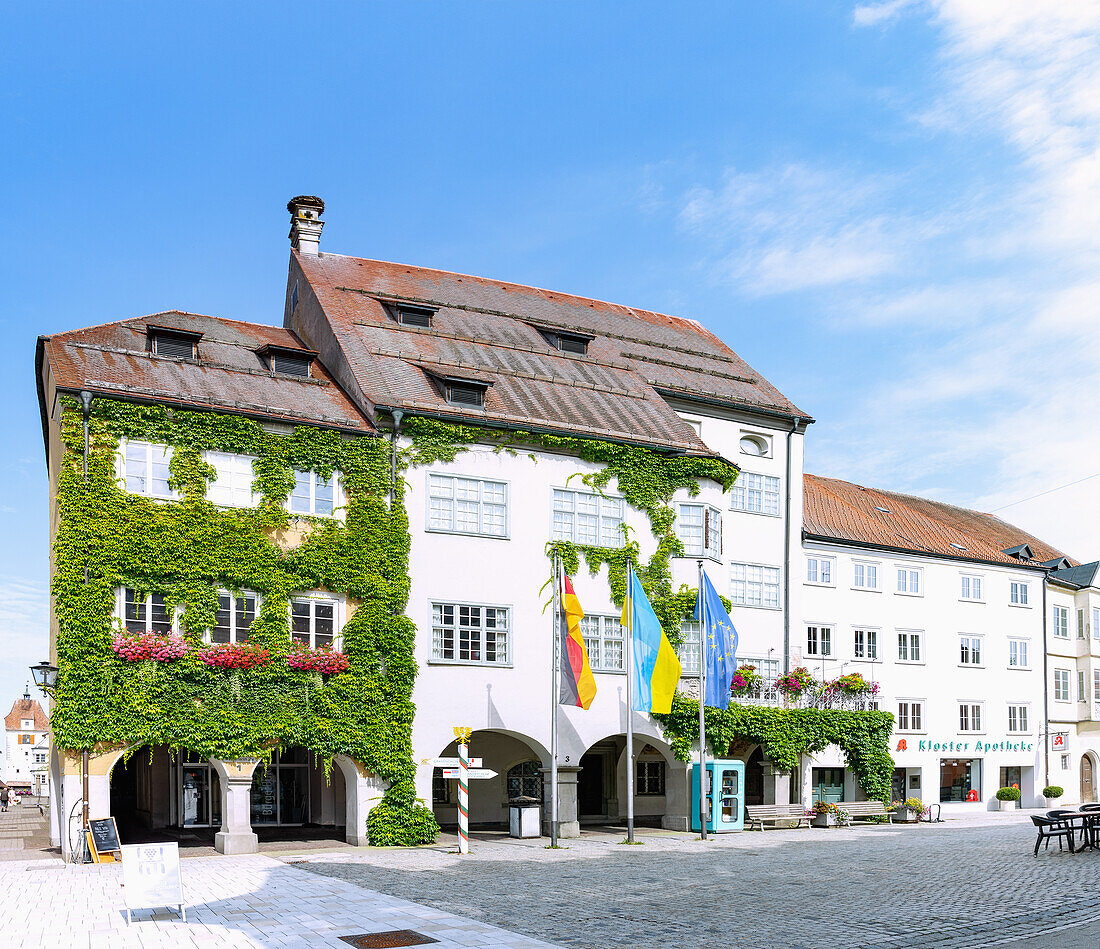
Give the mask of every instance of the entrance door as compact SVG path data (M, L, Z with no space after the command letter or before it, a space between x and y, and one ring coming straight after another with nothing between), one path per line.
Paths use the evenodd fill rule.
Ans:
M906 799L906 773L904 768L895 768L892 777L891 801L900 801Z
M812 802L841 803L843 799L843 780L844 768L812 768Z
M1091 802L1096 802L1095 784L1093 764L1091 758L1087 755L1083 755L1081 760L1080 771L1080 799L1082 803Z
M746 805L762 805L764 801L764 778L763 755L761 748L757 747L750 756L746 764L744 800Z
M581 756L578 780L578 817L606 817L606 799L604 793L604 779L606 760L604 753L589 752Z

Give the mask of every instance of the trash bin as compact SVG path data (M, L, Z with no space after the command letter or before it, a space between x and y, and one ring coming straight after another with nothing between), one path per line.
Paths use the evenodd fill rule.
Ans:
M540 803L538 799L527 796L520 796L509 799L509 816L510 836L516 838L536 838L541 836L540 817Z

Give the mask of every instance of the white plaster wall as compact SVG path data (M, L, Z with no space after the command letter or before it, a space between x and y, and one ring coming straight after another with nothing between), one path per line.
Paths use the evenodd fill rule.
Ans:
M891 752L898 767L922 770L920 798L939 803L939 759L982 757L982 803L945 806L945 811L977 806L995 808L1000 766L1031 768L1037 790L1042 788L1043 660L1042 574L1036 570L979 564L807 542L803 553L835 558L832 586L803 585L802 618L792 633L795 660L808 666L817 677L832 678L843 673L861 672L866 679L881 682L880 708L897 716L897 699L923 700L924 719L921 733L894 733ZM830 624L834 634L831 660L804 658L806 624ZM923 654L919 664L898 661L897 630L923 630ZM852 589L853 559L878 563L880 593ZM854 658L854 628L878 628L879 661L873 662ZM923 568L923 596L896 594L896 566ZM958 704L984 702L982 732L960 732ZM959 634L982 636L982 666L965 666L960 662ZM1030 665L1028 670L1008 667L1008 637L1025 638L1029 643ZM983 576L984 603L960 600L961 573ZM1028 705L1028 732L1022 735L1007 733L1007 705ZM1009 603L1009 581L1029 581L1029 606L1020 608ZM831 754L806 766L838 763L836 754ZM799 572L805 577L804 557Z

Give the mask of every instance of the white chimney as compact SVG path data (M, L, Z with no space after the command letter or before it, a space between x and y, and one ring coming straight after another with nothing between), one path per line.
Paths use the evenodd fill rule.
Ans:
M315 196L296 196L288 202L287 208L291 215L291 226L289 236L293 247L303 254L317 255L319 251L319 239L324 223L319 217L324 211L324 201Z

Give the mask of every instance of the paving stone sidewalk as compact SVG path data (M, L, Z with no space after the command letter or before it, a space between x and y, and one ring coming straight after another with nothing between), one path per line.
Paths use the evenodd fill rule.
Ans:
M439 940L439 948L525 949L550 946L547 942L515 934L483 921L465 919L444 908L433 908L390 895L377 893L338 879L320 876L263 855L236 857L199 857L180 861L188 921L169 911L136 913L132 925L126 923L120 865L67 866L55 859L0 864L0 944L7 949L134 949L212 947L348 948L338 937L407 928Z
M494 835L475 835L471 857L458 857L446 844L413 852L371 851L310 855L302 866L315 873L450 910L568 946L601 949L642 946L774 949L966 949L1000 945L1068 949L1100 946L1100 850L1071 855L1048 850L1033 858L1034 830L1026 813L985 815L936 825L868 826L726 835L705 843L692 836L643 830L643 846L621 846L621 833L598 834L567 842L569 850L547 851L544 841L505 841Z

